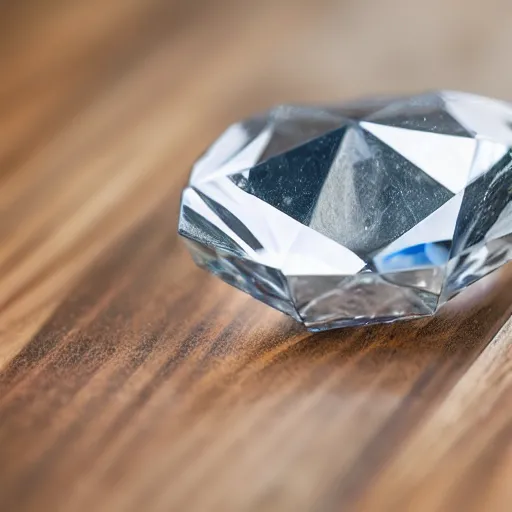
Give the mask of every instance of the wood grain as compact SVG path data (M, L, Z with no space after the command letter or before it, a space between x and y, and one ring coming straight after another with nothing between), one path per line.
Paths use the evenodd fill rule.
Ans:
M0 510L10 511L360 511L509 511L512 503L512 352L511 337L512 269L504 269L483 281L431 320L310 335L288 319L196 269L175 233L179 196L192 161L228 122L278 101L336 100L371 93L394 93L445 86L505 97L511 91L512 78L506 65L512 34L508 29L509 2L489 0L485 18L479 2L385 0L379 3L300 0L292 1L123 0L101 1L32 0L3 3L0 8L0 250Z

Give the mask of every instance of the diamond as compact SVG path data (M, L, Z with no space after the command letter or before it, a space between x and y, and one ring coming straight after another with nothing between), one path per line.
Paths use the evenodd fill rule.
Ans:
M467 93L440 91L411 97L369 100L333 107L279 106L265 114L230 126L195 165L182 198L179 227L196 263L237 288L302 322L312 331L433 315L441 305L512 258L512 105Z

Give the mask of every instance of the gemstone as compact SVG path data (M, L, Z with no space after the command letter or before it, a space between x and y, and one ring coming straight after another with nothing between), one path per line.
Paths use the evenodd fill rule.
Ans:
M413 318L435 314L439 307L478 280L505 264L512 257L512 106L503 102L461 92L441 91L411 97L370 99L338 106L279 106L265 113L230 126L196 163L182 198L179 227L196 263L230 284L298 320L312 331Z

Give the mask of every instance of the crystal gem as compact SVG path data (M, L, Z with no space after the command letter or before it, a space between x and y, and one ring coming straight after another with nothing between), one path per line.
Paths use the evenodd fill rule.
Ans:
M196 263L232 285L305 324L312 331L432 315L440 306L476 281L505 264L512 256L512 106L503 102L466 93L443 91L409 97L374 99L334 106L278 106L268 112L230 126L196 163L182 198L179 227Z

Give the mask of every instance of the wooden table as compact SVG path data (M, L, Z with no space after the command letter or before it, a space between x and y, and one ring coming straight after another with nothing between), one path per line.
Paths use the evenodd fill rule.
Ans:
M350 511L512 511L512 357L511 334L512 272L506 269L492 276L432 320L310 335L291 321L195 268L176 234L178 200L192 161L229 122L276 102L344 99L370 93L413 91L441 86L512 98L510 2L493 0L482 2L463 0L384 0L380 2L300 0L217 1L207 0L26 0L1 3L0 14L0 511Z

